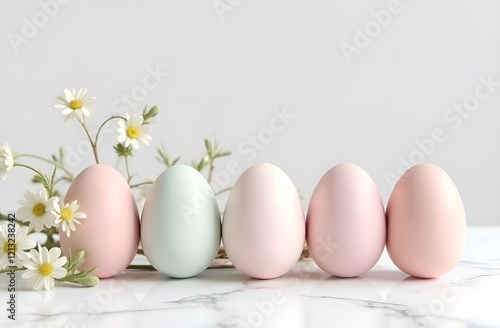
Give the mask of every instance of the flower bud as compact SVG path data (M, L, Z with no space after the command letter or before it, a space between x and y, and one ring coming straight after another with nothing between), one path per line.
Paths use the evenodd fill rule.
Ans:
M93 287L99 284L99 278L95 276L91 275L89 275L83 278L79 281L82 286L87 287Z
M147 114L149 118L155 117L160 111L160 107L156 105L154 106L149 110L148 114Z
M159 113L160 109L160 107L156 105L155 105L148 111L146 111L146 109L143 110L143 114L142 114L144 121L145 122L146 122L150 119L154 117Z

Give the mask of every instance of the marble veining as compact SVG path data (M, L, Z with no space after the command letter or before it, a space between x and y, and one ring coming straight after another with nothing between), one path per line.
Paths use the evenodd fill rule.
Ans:
M27 291L23 280L18 277L18 310L16 323L7 319L5 312L0 318L1 327L244 327L483 327L500 327L500 227L484 228L469 228L466 248L462 259L452 271L435 279L419 279L410 277L397 269L385 253L373 269L359 277L349 279L332 277L322 271L311 260L299 261L289 273L282 277L270 280L258 280L247 277L233 268L210 269L191 279L172 279L154 271L128 270L113 278L102 280L96 288L82 288L59 283L54 290L42 292ZM6 305L6 275L0 277L0 302ZM144 258L138 257L136 263L144 263Z

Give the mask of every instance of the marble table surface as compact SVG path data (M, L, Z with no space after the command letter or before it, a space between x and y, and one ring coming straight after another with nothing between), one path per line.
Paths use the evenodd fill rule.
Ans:
M331 277L322 271L310 260L301 261L285 276L270 280L258 280L249 278L232 268L207 270L198 276L190 279L172 279L154 271L127 270L114 278L102 280L98 286L93 288L83 288L59 283L54 290L41 292L27 291L22 278L17 281L17 321L7 320L6 304L7 296L7 276L0 277L0 302L3 306L0 319L0 327L245 327L500 327L500 227L468 228L466 248L461 261L452 271L436 279L415 279L401 272L393 265L385 252L376 266L361 277L345 279Z

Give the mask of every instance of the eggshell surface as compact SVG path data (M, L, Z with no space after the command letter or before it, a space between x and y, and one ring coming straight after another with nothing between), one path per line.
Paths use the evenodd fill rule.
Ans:
M162 173L149 189L142 214L141 231L143 250L150 263L159 271L171 277L180 278L185 278L194 276L205 270L215 258L221 242L221 221L219 209L213 192L205 178L197 171L191 167L184 165L175 165Z
M295 187L287 175L281 169L271 164L263 163L252 166L248 169L238 178L228 198L223 220L223 241L227 255L237 269L249 276L261 279L269 279L284 275L297 262L303 249L305 238L305 224L304 215L299 196Z
M333 275L341 277L352 277L357 276L371 269L380 258L385 244L386 234L385 212L381 198L377 188L370 176L359 166L349 163L345 163L333 167L325 173L318 183L311 197L306 220L306 240L312 258L321 269Z
M388 253L395 265L404 272L413 276L423 278L434 278L451 270L459 260L465 244L466 216L463 204L457 188L449 176L440 167L427 163L423 163L410 168L397 182L389 199L387 207L387 216L388 230L387 247Z
M60 243L64 255L75 254L80 250L85 250L85 262L80 266L79 270L87 270L96 267L93 274L100 278L112 277L126 268L132 261L137 251L139 243L139 216L135 200L131 190L122 175L113 168L106 165L97 164L87 168L77 175L67 192L63 202L69 203L77 199L79 206L78 211L88 215L85 219L80 220L81 225L76 225L76 231L71 232L70 238L64 233L60 233Z

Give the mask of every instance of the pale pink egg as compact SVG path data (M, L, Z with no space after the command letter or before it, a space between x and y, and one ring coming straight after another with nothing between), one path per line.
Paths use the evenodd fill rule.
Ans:
M223 218L223 242L228 256L236 268L242 272L252 277L263 279L275 278L284 274L297 262L302 252L305 240L305 228L304 215L299 196L295 187L292 182L282 170L272 164L262 163L253 166L244 172L235 183L228 199Z
M84 250L86 260L79 270L86 270L97 267L92 273L100 278L112 277L126 268L132 261L137 251L139 243L139 216L135 200L131 190L122 175L113 168L102 164L97 164L87 168L80 173L72 183L64 199L65 204L78 200L79 207L78 211L88 215L85 219L80 220L81 225L76 225L76 231L71 232L70 238L64 232L60 231L60 237L61 247L64 255L75 254L80 250Z
M383 204L377 188L370 176L359 166L349 163L345 163L333 167L325 173L318 183L312 195L308 210L306 222L306 241L312 258L321 269L333 275L341 277L352 277L357 276L371 269L380 258L385 244L386 232L385 216Z
M406 273L416 277L425 278L434 278L451 270L459 260L464 247L466 227L466 216L463 204L457 188L449 176L440 168L436 165L425 163L410 168L399 180L395 186L388 202L387 209L388 237L386 246L390 257L397 267Z

